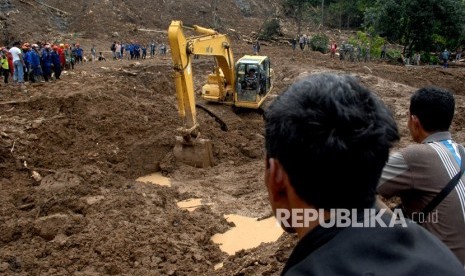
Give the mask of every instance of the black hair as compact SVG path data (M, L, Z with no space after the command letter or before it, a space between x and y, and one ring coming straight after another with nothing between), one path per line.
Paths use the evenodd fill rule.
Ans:
M20 41L15 41L13 44L13 46L19 46L21 44Z
M420 89L413 94L410 101L410 114L417 116L424 130L428 132L448 131L453 119L455 107L455 101L452 93L439 87L429 86Z
M381 101L371 92L359 84L355 78L347 75L325 74L317 74L303 78L292 85L273 102L265 114L265 141L267 158L276 158L282 164L290 179L291 184L301 199L319 208L364 208L371 207L375 200L376 189L382 169L387 161L390 149L399 138L397 126L391 113Z

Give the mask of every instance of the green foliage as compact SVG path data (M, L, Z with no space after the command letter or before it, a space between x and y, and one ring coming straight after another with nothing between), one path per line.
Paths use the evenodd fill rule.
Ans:
M436 65L439 64L439 57L436 55L428 53L426 53L421 56L421 62L424 63L432 65Z
M363 22L363 17L366 7L366 2L370 2L374 0L351 0L329 1L324 1L330 5L326 7L325 18L325 26L340 28L347 28L360 27Z
M310 40L310 46L313 51L318 51L322 53L326 53L328 51L329 39L325 34L315 34Z
M404 50L409 52L420 51L431 52L443 47L454 48L464 41L465 36L465 2L453 0L378 0L374 5L366 10L364 23L365 27L372 26L377 33L401 44L404 45Z
M399 50L393 49L388 49L386 55L389 59L396 60L400 58L401 58L401 52Z
M267 20L265 23L262 30L259 35L259 39L263 39L266 40L270 39L275 36L280 35L281 35L281 28L280 23L278 19L274 18L275 19Z
M379 36L380 35L373 36L367 33L361 31L357 31L356 36L353 36L349 37L348 42L353 45L355 46L360 45L361 47L365 47L370 46L370 53L372 57L379 57L381 52L381 49L385 42L385 39Z
M299 34L300 36L301 31L301 27L304 17L310 10L315 1L316 0L285 0L283 3L283 7L284 13L286 16L294 19L297 25L297 34Z
M435 47L436 48L431 50L436 51L441 51L441 49L443 49L447 47L447 43L446 39L442 36L438 34L433 34L432 37L433 42Z

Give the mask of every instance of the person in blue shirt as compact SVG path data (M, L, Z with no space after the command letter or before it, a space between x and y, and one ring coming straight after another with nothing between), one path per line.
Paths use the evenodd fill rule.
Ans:
M130 59L134 59L135 53L135 46L132 42L129 47L130 55Z
M444 68L448 68L448 63L450 55L450 52L446 49L442 52L441 56L442 54L443 66Z
M53 50L51 53L51 58L54 71L55 75L55 79L60 79L61 72L61 68L60 59L58 51L58 46L53 46Z
M140 45L137 43L135 43L134 46L134 55L135 59L139 59L140 57Z
M152 58L155 54L156 45L154 41L153 39L150 45L150 57Z
M32 82L41 81L41 80L43 76L40 60L40 56L38 51L40 47L36 44L32 44L32 49L29 53L30 62L31 74L30 79Z
M75 50L76 56L76 63L82 63L83 57L83 49L81 48L79 43L76 43L75 48L76 46Z
M142 57L140 58L145 59L146 59L147 51L147 47L144 45L141 46L142 52Z
M43 76L46 82L47 82L50 80L52 71L51 70L52 65L51 48L49 44L46 44L44 49L42 53L41 60L42 68L43 72Z
M29 81L30 63L29 57L30 47L29 42L28 44L27 42L23 44L22 49L23 53L23 57L25 65L23 68L24 76L24 82Z

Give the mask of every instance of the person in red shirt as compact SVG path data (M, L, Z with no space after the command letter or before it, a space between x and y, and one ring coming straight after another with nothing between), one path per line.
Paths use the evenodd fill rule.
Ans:
M12 54L8 51L7 52L7 58L9 66L10 71L12 76L14 76L14 67ZM7 49L9 50L8 47Z
M66 57L64 51L65 46L62 42L62 44L60 44L58 49L57 51L60 59L61 69L64 70L66 63Z
M335 57L336 50L337 48L337 44L333 41L330 47L332 48L330 48L331 52L330 57L333 58Z

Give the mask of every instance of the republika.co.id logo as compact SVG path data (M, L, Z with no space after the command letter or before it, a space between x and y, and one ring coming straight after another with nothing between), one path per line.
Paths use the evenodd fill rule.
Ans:
M317 221L320 226L325 228L338 227L394 227L398 226L407 227L407 220L400 209L394 209L394 210L369 208L360 210L361 209L331 209L327 210L323 209L277 209L275 217L276 217L278 224L286 228L294 228L309 227L311 223L313 223ZM428 220L433 222L437 221L437 214L432 213L423 219ZM387 212L391 212L390 216L383 217ZM421 221L422 223L426 221Z

